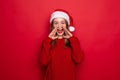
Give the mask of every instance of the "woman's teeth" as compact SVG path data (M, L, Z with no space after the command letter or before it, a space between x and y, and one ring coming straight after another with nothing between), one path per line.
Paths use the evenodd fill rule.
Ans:
M58 33L62 33L63 30L58 30Z

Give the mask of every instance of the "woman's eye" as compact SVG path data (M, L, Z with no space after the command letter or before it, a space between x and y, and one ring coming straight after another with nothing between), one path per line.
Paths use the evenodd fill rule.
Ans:
M56 24L58 23L53 23Z
M65 24L63 21L62 24Z

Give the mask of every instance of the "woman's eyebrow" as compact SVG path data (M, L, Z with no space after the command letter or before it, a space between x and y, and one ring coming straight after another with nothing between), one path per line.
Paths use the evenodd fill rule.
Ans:
M53 21L56 22L58 21Z
M60 22L66 22L64 20Z

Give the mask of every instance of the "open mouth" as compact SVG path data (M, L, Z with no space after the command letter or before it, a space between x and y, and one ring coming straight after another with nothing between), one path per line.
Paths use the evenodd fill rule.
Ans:
M59 30L61 29L57 29L57 31L60 35L63 31L63 29Z

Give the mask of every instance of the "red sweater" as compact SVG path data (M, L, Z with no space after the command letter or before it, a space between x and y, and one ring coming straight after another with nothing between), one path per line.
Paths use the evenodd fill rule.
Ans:
M64 47L65 43L64 45L64 39L57 39L56 42L55 46L52 49L50 43L53 40L48 37L43 41L43 43L41 55L40 61L43 66L47 66L46 74L45 75L45 79L43 80L76 80L76 65L80 63L81 63L81 62L83 58L83 54L81 49L80 46L78 38L73 36L74 37L69 38L70 43L72 47L72 48L67 47L67 48Z

